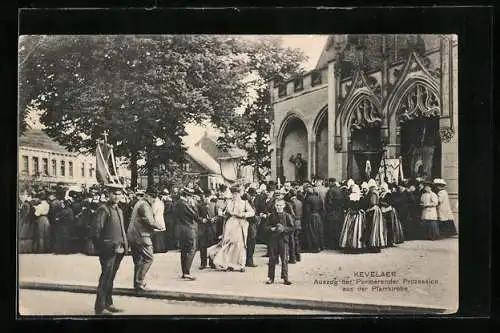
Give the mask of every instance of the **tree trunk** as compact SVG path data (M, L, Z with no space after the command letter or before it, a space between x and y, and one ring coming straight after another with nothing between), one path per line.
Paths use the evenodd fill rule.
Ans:
M137 187L138 175L138 169L137 164L138 156L138 152L136 149L132 149L131 154L130 164L131 172L131 188L133 189Z
M148 187L153 186L154 184L154 165L153 161L152 150L150 146L149 145L146 149L147 157L146 155L147 161L147 183Z

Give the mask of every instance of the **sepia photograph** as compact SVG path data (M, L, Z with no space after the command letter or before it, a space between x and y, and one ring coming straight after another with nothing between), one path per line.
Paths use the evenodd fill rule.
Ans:
M17 206L18 316L103 317L151 315L174 316L278 315L455 314L459 307L459 257L458 54L459 34L214 35L208 34L120 35L19 35L18 52L18 196Z

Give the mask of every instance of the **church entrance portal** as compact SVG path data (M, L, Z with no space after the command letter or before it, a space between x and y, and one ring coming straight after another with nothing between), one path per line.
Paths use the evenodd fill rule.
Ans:
M441 144L439 136L439 117L434 117L428 118L420 117L415 119L406 121L401 125L401 152L403 167L403 173L405 178L423 178L429 180L441 177Z
M371 178L375 178L379 169L382 155L380 132L380 126L374 126L357 129L353 129L351 132L351 141L348 156L348 162L347 169L348 177L356 181L366 181Z

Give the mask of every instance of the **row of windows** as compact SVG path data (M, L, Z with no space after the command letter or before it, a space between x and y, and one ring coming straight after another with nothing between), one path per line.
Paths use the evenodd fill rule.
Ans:
M66 169L66 161L61 160L59 164L59 173L57 166L57 160L53 159L51 162L51 171L50 176L58 176L66 177L66 170L68 171L68 177L74 177L74 166L72 161L68 161L68 168ZM36 175L40 174L44 176L49 176L49 162L48 158L41 158L42 164L40 169L40 159L37 157L32 157L33 167L33 173ZM22 172L28 175L30 174L29 157L27 156L22 156L23 162L23 167ZM85 177L86 173L86 168L85 163L81 163L81 177ZM89 177L93 177L93 171L94 171L92 163L89 164L88 173Z
M313 71L311 74L311 86L313 87L321 84L322 83L321 76L321 72L319 71ZM278 97L282 97L286 96L287 92L287 84L278 81ZM294 92L298 92L303 90L304 89L303 82L303 78L301 77L294 80Z

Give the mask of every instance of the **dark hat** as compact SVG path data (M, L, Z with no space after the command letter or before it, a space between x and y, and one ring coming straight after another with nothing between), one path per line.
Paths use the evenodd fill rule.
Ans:
M239 185L233 185L232 187L231 185L230 192L232 193L236 193L241 191L241 189Z
M255 188L250 187L247 191L248 194L252 196L255 196L257 193Z
M227 186L225 184L221 184L220 186L219 184L219 191L224 192L226 189L227 191Z
M329 178L328 181L330 183L335 183L337 181L336 178Z

